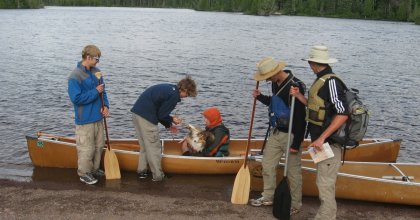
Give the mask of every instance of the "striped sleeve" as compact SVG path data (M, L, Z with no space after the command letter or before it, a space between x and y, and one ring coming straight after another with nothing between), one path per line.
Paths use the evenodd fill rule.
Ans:
M344 114L346 113L346 109L345 109L343 100L344 96L344 91L342 91L342 89L341 85L339 89L337 89L337 80L333 78L331 78L328 82L330 97L331 103L332 103L337 114Z

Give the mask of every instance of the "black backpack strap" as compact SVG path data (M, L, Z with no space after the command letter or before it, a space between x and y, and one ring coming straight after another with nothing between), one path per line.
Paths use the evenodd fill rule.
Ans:
M344 165L345 159L346 150L347 150L346 146L343 147L342 161L342 165Z
M271 128L271 124L269 123L268 123L269 125L266 132L262 148L261 147L260 155L263 155L263 151L264 151L268 136Z

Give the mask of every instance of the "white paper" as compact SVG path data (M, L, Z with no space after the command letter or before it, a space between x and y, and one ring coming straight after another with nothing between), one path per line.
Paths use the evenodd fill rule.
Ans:
M308 151L311 157L315 164L322 161L335 156L329 144L326 142L320 147L322 148L321 151L317 150L313 147L309 147Z

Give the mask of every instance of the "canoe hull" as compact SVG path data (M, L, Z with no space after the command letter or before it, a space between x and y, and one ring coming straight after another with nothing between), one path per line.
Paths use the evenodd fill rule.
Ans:
M182 174L232 174L237 172L240 168L243 163L244 157L238 157L215 158L201 157L199 158L195 157L191 157L172 155L163 155L162 158L162 169L165 173ZM115 153L118 159L121 170L128 171L132 171L136 173L139 159L139 152L131 152L129 153L116 150Z
M177 140L162 140L163 151L162 156L162 168L164 172L179 174L236 174L244 162L244 158L247 140L243 139L233 139L230 145L230 156L221 158L207 157L197 157L181 156L181 146ZM40 136L42 137L33 137L27 136L28 151L31 159L34 166L45 167L70 168L77 168L77 152L74 138L61 137L55 138ZM380 141L372 140L364 147L359 147L346 153L346 160L356 159L368 161L395 161L397 157L400 146L400 141L386 140L388 141ZM110 141L111 146L117 157L121 171L136 171L139 158L139 146L137 140L131 139L115 139ZM250 142L251 154L256 154L260 151L264 140L255 139ZM382 148L382 154L369 152L376 152ZM302 146L307 146L309 142L307 140ZM303 158L309 157L309 154L303 154Z
M396 164L402 172L409 176L414 176L411 182L384 179L385 176L401 176L400 173L387 163L346 162L340 169L336 184L336 198L377 202L413 205L420 205L420 181L420 164ZM302 191L304 196L318 196L318 190L316 184L316 167L312 161L308 161L302 160L302 175L303 187ZM259 192L263 190L262 167L261 162L252 160L249 163L251 175L251 190ZM283 174L283 166L281 163L277 170L277 183L281 181Z
M193 157L177 155L162 155L162 168L164 172L178 174L233 174L237 172L243 164L244 158L243 156L217 158L213 157ZM28 151L31 159L34 166L43 167L68 168L77 168L77 151L74 143L65 142L27 137ZM132 171L136 173L139 159L138 144L137 146L137 150L130 150L126 148L123 150L117 148L124 148L123 144L116 142L116 143L110 145L118 149L113 149L117 158L121 170L126 171Z

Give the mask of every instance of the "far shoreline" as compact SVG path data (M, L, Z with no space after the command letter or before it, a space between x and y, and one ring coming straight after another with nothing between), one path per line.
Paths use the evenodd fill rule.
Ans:
M296 14L296 15L284 13L281 10L273 11L266 15L264 14L252 14L240 11L235 12L235 11L210 10L198 10L193 8L183 7L148 7L140 6L142 7L124 6L110 6L102 5L94 6L74 5L70 6L64 5L43 5L43 4L38 7L13 8L0 8L0 10L14 10L18 9L19 10L24 9L22 10L29 9L45 9L49 7L65 7L69 8L72 7L76 7L89 8L87 7L97 8L101 7L106 8L135 8L166 9L185 9L192 10L198 12L216 12L229 13L245 15L262 16L288 16L295 17L293 16L304 17L329 18L342 19L360 20L373 21L380 21L409 23L413 23L416 25L420 25L420 17L412 21L402 21L398 20L381 18L375 19L368 18L350 17L335 15L320 16L316 16L308 14Z

